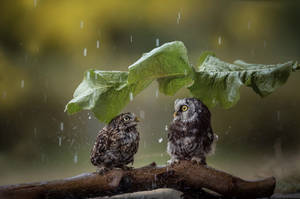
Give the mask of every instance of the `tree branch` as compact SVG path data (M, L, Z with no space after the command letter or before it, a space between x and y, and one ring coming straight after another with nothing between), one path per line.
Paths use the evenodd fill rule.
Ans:
M188 190L199 190L202 188L206 188L225 196L234 197L252 198L263 197L267 197L273 194L276 182L274 177L269 178L257 181L246 181L221 171L208 167L194 164L189 161L182 161L174 166L158 167L153 163L148 166L136 169L125 171L118 169L111 170L103 175L96 173L88 173L73 177L54 181L4 186L0 187L0 197L11 199L18 198L30 199L53 198L72 198L104 196L109 196L122 193L127 193L148 190L165 187L172 188L185 192Z

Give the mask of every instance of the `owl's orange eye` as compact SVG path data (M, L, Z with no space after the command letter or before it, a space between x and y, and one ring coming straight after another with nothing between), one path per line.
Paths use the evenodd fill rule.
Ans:
M184 105L181 107L182 112L183 111L184 112L188 110L188 106Z

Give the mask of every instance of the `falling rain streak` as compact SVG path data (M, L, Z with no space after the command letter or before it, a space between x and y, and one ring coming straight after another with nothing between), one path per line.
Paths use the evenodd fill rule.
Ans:
M33 0L34 8L38 7L37 6L37 0Z
M64 123L62 121L60 124L60 130L63 131L64 129Z
M80 29L83 29L84 27L84 21L82 19L80 22Z
M61 146L62 142L62 137L58 137L58 145Z
M181 23L180 22L181 17L181 13L179 12L178 11L177 20L177 24Z
M140 110L140 115L141 119L144 119L145 117L145 112L142 110Z
M78 161L78 156L76 152L74 155L74 159L73 160L76 165Z
M37 134L37 128L34 128L34 136L38 135Z
M158 47L160 43L159 38L157 38L156 41L156 46Z
M25 84L24 80L21 80L21 88L24 88Z
M158 141L158 143L162 143L163 139L164 138L159 138Z
M133 43L133 36L131 34L130 39L130 43Z
M100 41L98 39L96 42L96 48L100 48Z
M7 92L5 90L2 95L2 97L4 100L7 96Z
M83 53L84 56L87 56L87 48L84 48Z
M159 90L157 89L155 93L155 97L158 98L159 94Z
M133 93L131 91L129 95L130 101L134 100L133 99Z
M220 35L218 38L218 45L221 45L222 43L222 39Z

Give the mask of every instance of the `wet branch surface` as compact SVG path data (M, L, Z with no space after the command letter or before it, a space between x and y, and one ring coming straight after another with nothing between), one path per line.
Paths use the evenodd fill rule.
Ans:
M9 199L14 198L32 199L55 198L81 198L105 196L110 196L123 193L129 193L160 188L172 188L187 193L201 191L201 188L206 188L227 197L250 198L268 197L272 195L275 187L276 182L274 177L255 181L247 181L210 167L194 164L188 161L181 161L180 163L173 166L157 167L155 163L140 168L129 170L114 169L102 175L95 172L82 174L74 177L58 180L46 182L31 183L5 186L0 187L0 198L5 198Z

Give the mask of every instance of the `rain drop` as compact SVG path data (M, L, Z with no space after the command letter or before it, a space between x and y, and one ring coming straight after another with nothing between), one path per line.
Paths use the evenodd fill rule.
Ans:
M58 137L58 145L61 146L62 142L62 137Z
M78 156L76 152L74 155L74 159L73 160L76 165L78 161Z
M38 7L37 6L37 0L33 0L34 8Z
M37 128L34 128L34 136L38 135L37 134Z
M162 143L163 139L164 138L159 138L158 141L158 143Z
M46 93L44 93L44 102L47 103L47 101L48 97Z
M263 45L265 49L267 44L266 41L267 40L264 40L264 44Z
M89 70L87 73L87 80L91 80L90 79L91 76Z
M181 18L181 14L182 13L178 12L177 17L177 24L179 24Z
M158 98L159 94L159 90L157 89L155 93L155 97Z
M89 114L88 119L90 120L92 118Z
M96 48L100 48L100 41L98 39L96 42Z
M21 80L21 88L24 88L25 83L24 80Z
M44 162L46 158L45 154L41 154L41 161Z
M130 35L130 43L133 43L133 37L134 36Z
M248 30L250 30L251 26L251 22L249 20L248 22Z
M160 42L158 37L157 39L156 37L156 46L158 47Z
M134 100L133 99L133 93L131 91L129 95L130 101Z
M5 90L2 95L2 97L4 100L7 96L7 94Z
M165 131L168 131L168 125L165 125Z
M63 131L64 129L64 123L62 121L60 124L60 130Z
M213 104L216 104L216 98L213 98L212 101Z
M87 48L84 48L83 53L84 56L87 56Z
M220 35L218 38L218 45L221 45L222 43L222 39Z
M145 112L142 110L140 110L140 116L143 120L145 117Z
M277 119L279 122L280 118L280 111L277 111Z
M72 138L70 145L71 146L74 144L75 140L73 139Z
M84 21L82 19L80 22L80 29L83 29L84 27Z

